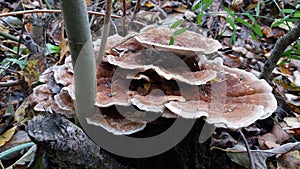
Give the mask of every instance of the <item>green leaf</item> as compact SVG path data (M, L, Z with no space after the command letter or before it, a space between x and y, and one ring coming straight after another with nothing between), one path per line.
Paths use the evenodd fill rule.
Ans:
M251 14L247 13L246 14L250 20L254 23L256 23L256 20L255 19Z
M290 61L290 59L285 59L281 61L278 65L280 67L284 65L285 63L289 63Z
M256 36L253 32L249 32L250 35L255 41L259 41L258 40Z
M174 32L173 35L179 35L183 33L187 30L187 27L184 27Z
M234 18L235 17L233 12L228 8L225 7L225 11L232 17Z
M192 7L192 9L193 11L200 8L200 6L201 8L200 3L198 3Z
M236 29L235 25L233 20L229 18L225 18L226 20L230 25L232 29Z
M286 21L283 19L278 19L280 20L276 20L271 24L271 28L277 27Z
M260 37L264 36L263 35L263 34L260 27L257 23L254 23L254 27L252 28L255 33Z
M197 22L198 26L200 26L202 21L203 15L203 13L201 12L199 12Z
M27 60L26 59L22 60L19 60L14 58L7 58L2 62L10 62L14 64L17 64L21 69L25 69L26 68Z
M184 21L185 20L181 19L177 21L172 24L171 27L173 29L181 25Z
M281 12L290 14L294 12L296 10L292 9L281 9Z
M258 17L260 13L260 2L258 2L256 6L256 10L255 8L256 12L256 17Z
M295 12L292 16L296 18L299 18L300 16L300 11L296 10L298 11L295 11Z
M300 55L300 50L294 50L294 53L298 55Z
M53 45L49 43L47 43L46 46L45 55L55 54L53 53L58 54L59 54L60 50L60 47L55 45Z
M250 28L254 27L249 23L238 17L234 19L236 20L236 21Z
M230 44L234 44L236 40L236 28L235 30L234 28L233 33L230 39Z
M294 49L291 49L287 50L280 55L280 57L286 57L290 56L293 50Z
M298 60L300 60L300 56L293 55L289 55L291 56L288 56L288 58Z
M284 18L280 19L275 19L275 21L271 24L271 28L279 26L289 19L290 17L290 15L285 16Z
M202 11L203 11L209 8L209 6L215 1L213 0L203 0L202 4L204 4L204 6L202 6Z
M174 45L174 36L173 35L171 36L170 37L169 45Z

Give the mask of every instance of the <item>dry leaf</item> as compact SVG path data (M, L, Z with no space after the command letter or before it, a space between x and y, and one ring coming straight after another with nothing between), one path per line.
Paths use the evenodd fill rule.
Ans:
M69 47L67 39L65 39L65 38L61 40L60 45L60 58L59 63L62 63L62 61L65 56L69 51L70 50Z
M263 168L267 168L266 163L267 158L270 157L280 154L284 154L295 150L300 150L300 142L295 142L297 143L288 143L276 148L268 150L251 150L251 155L252 153L254 164L255 164L255 168L259 169ZM250 169L250 167L249 158L245 147L241 145L237 145L232 148L228 148L225 150L228 157L229 155L230 159L238 164L247 168Z
M9 129L0 136L0 148L2 146L11 139L14 134L17 127L18 126L15 126Z
M277 139L277 137L270 133L267 133L263 135L258 138L259 143L260 147L262 147L264 149L268 149L273 148L281 146L280 145L276 143Z
M277 159L277 163L278 169L297 169L295 168L299 169L300 167L300 151L298 150L294 150L296 151L292 151L285 154L280 155Z

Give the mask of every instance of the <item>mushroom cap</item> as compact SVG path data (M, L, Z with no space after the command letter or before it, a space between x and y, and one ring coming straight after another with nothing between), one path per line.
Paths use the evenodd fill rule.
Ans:
M156 112L164 112L165 107L164 104L170 101L174 100L181 101L185 101L185 99L181 96L168 96L164 94L161 90L152 90L151 93L145 96L137 95L132 96L130 100L132 104L139 108L140 110Z
M133 122L127 119L119 119L117 120L108 116L107 116L100 114L96 114L91 117L87 118L86 119L88 124L93 124L91 125L99 126L112 133L116 135L129 135L137 132L142 130L146 127L146 123L139 123Z
M112 81L112 79L110 78L99 78L101 79L97 79L98 83L97 88L96 98L96 102L95 105L99 107L108 107L114 105L118 105L129 106L130 104L128 93L129 89L121 79Z
M138 41L144 46L147 48L153 48L153 47L158 50L168 51L173 52L177 54L190 56L192 55L207 54L215 52L223 46L218 42L218 41L188 30L178 35L173 36L174 38L174 45L169 45L171 34L172 36L174 32L178 30L179 29L173 29L167 28L158 27L154 28L151 28L145 31L138 34L135 38Z
M211 84L206 87L199 87L199 93L205 93L205 97L199 96L200 99L188 99L184 102L172 101L165 104L168 109L174 113L184 118L198 118L205 115L207 122L215 124L223 124L229 128L235 129L248 126L258 120L269 117L277 108L277 102L272 92L272 88L266 81L259 79L252 74L243 70L229 68L225 66L214 66L218 64L213 61L204 61L202 67L211 69L222 72L225 78L218 81L211 81ZM218 85L220 88L212 90L212 85ZM213 92L217 92L217 95L213 96ZM222 85L225 89L221 89Z
M208 122L218 125L223 125L234 129L247 126L259 119L269 117L278 105L272 93L272 88L265 80L260 80L252 74L243 70L223 66L222 62L218 59L210 61L201 57L198 65L194 55L216 52L222 46L219 42L196 33L188 31L178 35L174 35L174 45L168 45L170 37L177 29L161 28L153 28L139 34L134 38L126 39L110 37L102 62L97 65L97 85L96 104L100 109L101 114L96 114L86 119L89 124L99 126L116 135L127 135L143 130L150 117L158 115L165 118L196 118L205 117ZM40 80L44 84L34 88L33 96L38 104L33 109L44 112L44 106L72 118L75 114L74 105L75 100L72 61L69 55L63 65L56 65L49 68L41 75ZM115 110L118 105L123 108L136 107L140 110L135 111L128 109L126 113Z
M113 107L109 107L107 108L101 108L100 110L101 114L95 114L90 117L86 118L88 124L91 124L96 126L100 126L106 130L116 135L129 135L137 132L142 130L146 127L146 123L141 120L137 120L125 118L121 115L119 113L117 109Z
M153 55L149 55L142 52L140 53L133 53L135 54L130 53L121 57L110 55L107 56L107 60L110 64L118 66L124 69L136 69L142 71L146 71L151 69L164 78L168 80L172 79L180 81L188 84L195 85L199 85L204 84L216 77L216 71L211 70L207 70L192 72L186 64L176 56L173 55L169 56L163 55L166 53L160 53ZM172 59L173 63L170 62ZM175 65L171 64L175 63Z

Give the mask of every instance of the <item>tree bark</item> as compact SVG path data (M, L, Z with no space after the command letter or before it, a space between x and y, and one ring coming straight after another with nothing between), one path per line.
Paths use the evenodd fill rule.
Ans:
M105 169L129 169L130 167L125 166L116 161L111 156L106 153L100 153L100 147L88 138L82 129L81 129L73 123L68 120L60 114L56 113L49 113L47 112L43 115L36 116L31 120L28 123L27 131L32 140L37 144L39 149L44 153L43 162L45 167L51 169L55 169L59 168L66 169L86 169L90 168L94 169L98 168Z
M32 139L39 146L37 147L45 151L44 161L47 168L87 168L102 167L102 160L103 158L100 154L100 148L88 138L82 130L71 122L66 119L61 115L57 113L50 113L52 114L46 112L44 116L36 116L28 122L27 130L29 135Z

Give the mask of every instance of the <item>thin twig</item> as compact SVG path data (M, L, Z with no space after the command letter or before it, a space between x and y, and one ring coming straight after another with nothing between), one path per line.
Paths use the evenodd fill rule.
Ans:
M89 26L91 28L95 19L95 15L93 15L90 21ZM98 7L99 0L96 0L95 4L93 5L93 9L91 10L97 10L97 5Z
M123 31L122 32L123 36L126 36L127 32L126 34L127 31L126 30L126 12L127 14L126 7L127 9L126 4L126 0L123 0L123 12L122 25L122 29Z
M140 2L141 4L141 0L137 0L133 15L130 21L130 22L134 22L132 21L135 20L136 15L140 9L141 5Z
M1 12L0 17L4 17L18 15L23 14L40 13L61 13L61 10L57 10L41 9L34 9L36 10L32 10L18 11L14 12L2 13ZM105 16L105 14L100 12L90 11L89 11L86 13L100 16ZM122 18L121 16L113 15L110 17L114 18L118 18L118 19Z
M15 86L19 85L24 84L25 80L24 82L24 79L20 79L22 80L18 80L6 82L0 82L0 87L8 87Z
M2 44L0 44L0 48L2 48L8 52L14 54L14 55L18 55L19 54L15 51L9 48ZM26 57L26 55L24 55L20 54L21 57Z
M96 60L97 62L95 63L99 63L99 61L101 61L103 54L104 54L107 41L107 40L109 33L110 23L112 7L112 0L107 0L106 5L105 17L104 22L103 33L102 31L101 42L100 47L97 59Z
M238 130L241 135L247 150L248 155L251 167L251 169L255 169L255 166L252 154L251 155L251 150L246 138L241 130L242 129L238 129Z

